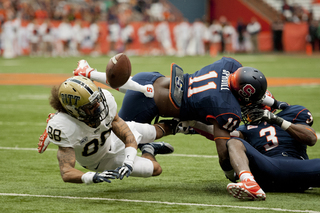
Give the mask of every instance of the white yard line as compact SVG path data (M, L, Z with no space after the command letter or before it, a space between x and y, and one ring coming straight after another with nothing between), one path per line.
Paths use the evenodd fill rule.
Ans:
M216 155L197 155L189 154L191 155L185 154L172 154L168 155L162 155L165 156L172 156L183 157L187 157L204 158L218 158L218 156ZM22 150L29 151L37 151L37 148L29 148L13 147L0 147L0 151L1 149L10 150L20 150L24 151ZM47 148L46 151L57 151L57 149L53 149Z
M6 196L27 197L48 198L61 199L82 200L100 200L104 201L121 202L142 203L160 204L167 205L188 206L197 206L206 207L227 208L240 209L261 210L269 210L283 212L289 212L308 213L320 213L319 211L305 210L295 210L278 208L256 207L245 206L227 205L202 204L192 203L184 203L168 202L156 201L140 200L118 199L105 198L95 197L79 197L63 196L41 195L22 194L10 193L0 193L0 196Z

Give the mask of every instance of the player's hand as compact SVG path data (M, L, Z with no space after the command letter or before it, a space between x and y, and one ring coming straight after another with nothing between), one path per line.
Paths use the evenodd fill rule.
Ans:
M117 168L115 169L117 170L115 170L118 174L117 178L120 178L121 181L124 177L124 176L129 177L129 176L131 173L133 169L132 166L131 166L128 164L124 163L123 165Z
M153 98L154 96L154 89L153 85L149 84L147 85L142 86L144 87L144 92L143 92L145 96L149 98Z
M117 178L118 174L116 171L112 170L108 170L104 171L100 173L96 173L93 177L93 183L107 182L110 183L112 182L108 179L113 179Z
M77 68L73 71L74 76L83 76L89 78L91 77L91 72L96 70L95 69L91 68L87 61L85 60L80 60L78 63L78 64Z
M283 119L277 116L271 112L270 111L256 108L254 109L252 109L247 115L250 120L250 123L253 124L257 124L261 122L261 121L265 121L270 124L275 124L279 126L281 126Z

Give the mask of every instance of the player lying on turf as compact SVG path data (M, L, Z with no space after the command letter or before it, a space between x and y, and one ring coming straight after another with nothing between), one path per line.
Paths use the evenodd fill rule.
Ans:
M149 123L158 116L176 118L180 119L180 121L196 121L206 125L214 125L212 135L215 142L219 157L219 162L227 176L235 174L229 162L226 145L226 141L230 138L230 132L239 126L241 119L241 106L250 103L260 102L266 92L267 84L265 76L257 69L250 67L244 67L237 61L231 58L223 57L223 58L207 66L192 74L184 74L182 68L173 63L171 66L171 77L168 78L157 72L146 72L138 73L131 79L141 85L153 85L154 89L154 98L149 98L137 91L129 90L125 94L122 106L119 112L119 116L126 121L134 121L144 123ZM74 75L80 75L89 77L93 80L106 84L106 73L95 70L86 65L87 69L77 68L74 71ZM268 104L272 105L273 102Z
M90 183L110 182L110 179L119 178L122 180L124 176L148 177L160 175L162 171L160 164L155 160L155 155L171 153L175 150L170 144L162 142L152 142L163 136L166 126L156 125L142 124L134 122L125 122L118 116L116 103L110 92L99 88L88 78L80 76L75 76L64 81L61 85L52 88L51 95L50 104L57 112L49 117L47 126L45 131L41 137L38 146L38 150L41 154L51 142L59 146L57 155L62 179L66 182L92 184ZM85 168L92 171L84 173L74 168L76 161ZM138 145L142 152L142 157L136 155Z
M307 153L307 146L311 146L315 145L317 138L315 131L311 127L313 123L313 118L310 111L305 107L298 105L284 105L283 110L276 115L267 109L263 109L264 105L253 105L245 111L244 116L248 118L251 122L247 122L230 135L239 136L239 138L231 138L227 143L228 150L232 167L240 178L241 182L228 184L227 189L234 197L241 199L263 200L266 198L265 191L288 192L300 192L312 187L320 187L320 159L313 159L309 160Z

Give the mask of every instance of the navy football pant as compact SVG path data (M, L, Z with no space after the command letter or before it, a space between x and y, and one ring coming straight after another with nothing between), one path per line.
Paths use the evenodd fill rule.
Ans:
M250 169L256 180L263 190L268 191L302 191L310 187L320 187L320 159L303 160L298 158L288 157L283 156L271 157L264 155L258 151L247 142L239 138L246 147L246 154L249 160Z
M119 112L119 116L125 121L133 121L141 123L151 123L154 118L158 115L158 109L153 98L146 97L143 93L135 91L128 90L125 95L123 101L122 106ZM153 84L155 80L160 77L164 77L163 75L157 72L142 72L133 76L132 80L137 82L142 85Z

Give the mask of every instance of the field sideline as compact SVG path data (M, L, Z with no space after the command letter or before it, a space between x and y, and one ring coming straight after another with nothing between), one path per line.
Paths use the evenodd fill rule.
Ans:
M163 172L160 176L145 179L130 177L123 180L113 180L111 184L105 183L88 185L64 183L61 179L56 155L57 146L51 144L43 154L39 154L36 150L39 136L44 132L46 116L53 111L48 102L52 85L56 85L72 75L73 70L80 59L86 59L93 68L103 71L110 57L106 56L92 58L85 56L74 58L35 58L23 57L7 60L0 58L0 152L1 157L0 166L0 211L6 213L35 212L62 213L138 212L213 212L217 213L228 212L234 213L279 212L301 212L320 213L320 188L309 189L304 193L267 193L267 201L255 202L245 202L235 199L227 193L226 186L229 182L224 176L219 165L214 142L197 135L188 135L178 134L174 136L168 136L162 139L175 147L175 152L170 155L158 155L157 159L163 168ZM266 75L270 89L277 99L293 104L305 105L312 113L314 120L313 128L320 134L320 64L319 55L310 57L303 55L243 55L231 55L245 66L256 67ZM170 64L174 62L181 66L186 73L191 73L210 63L221 58L221 55L215 58L209 56L199 57L130 57L132 65L132 75L139 72L158 71L167 76L170 76ZM308 148L309 158L320 158L320 145L319 140L317 145ZM122 104L123 94L117 91L110 89L115 98L119 110ZM85 169L76 164L76 168L86 173ZM285 79L291 79L290 83L286 83Z

